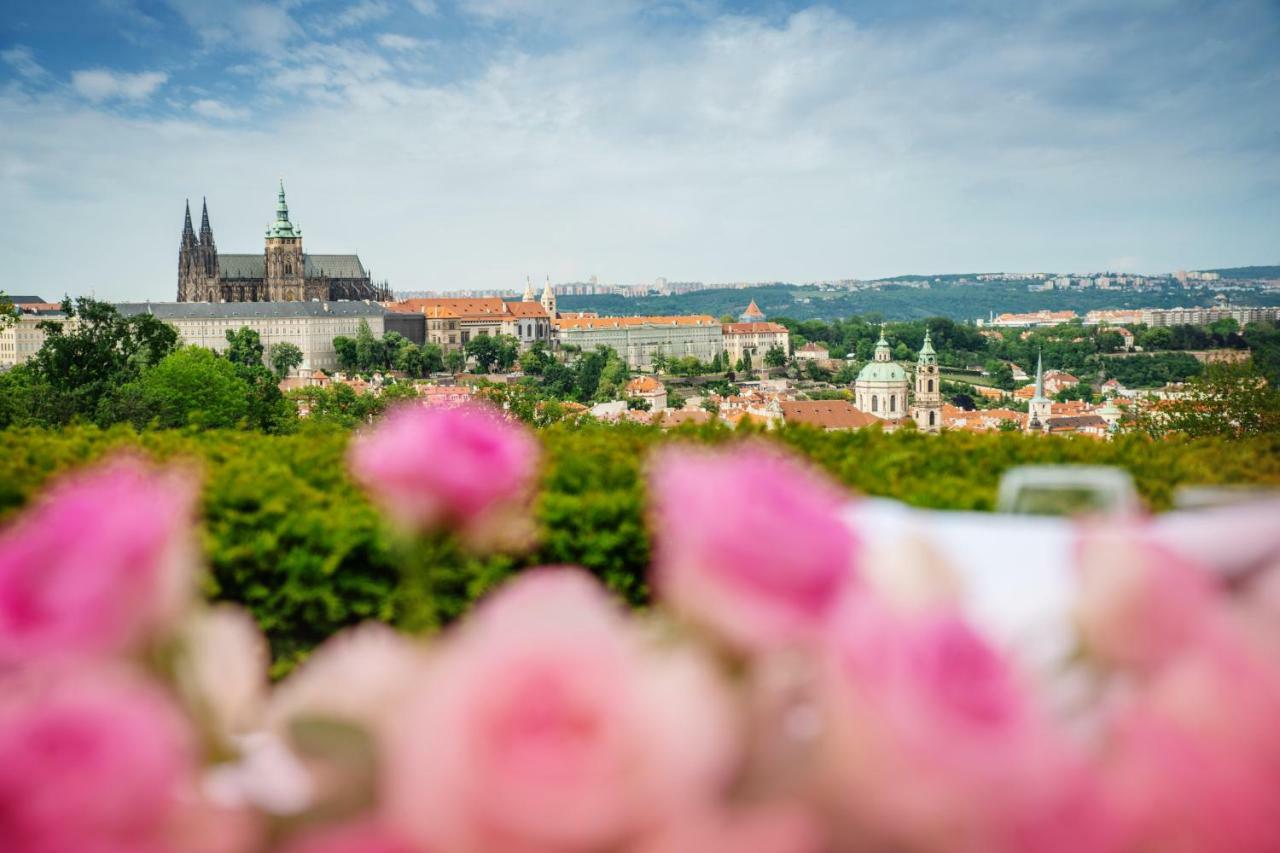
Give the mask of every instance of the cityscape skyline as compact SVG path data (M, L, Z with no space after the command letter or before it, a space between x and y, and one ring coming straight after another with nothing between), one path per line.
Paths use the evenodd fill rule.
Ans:
M1280 219L1280 115L1263 107L1280 79L1280 9L1259 0L1203 5L1154 0L1115 10L1087 0L997 8L987 4L880 4L560 2L490 0L200 4L173 0L160 3L14 4L0 28L0 268L11 290L87 294L115 300L171 298L183 201L208 196L220 247L254 249L271 217L277 178L283 176L308 246L337 246L360 255L374 277L400 292L521 287L526 274L555 281L793 281L876 278L935 270L1037 270L1154 273L1274 263L1274 226Z

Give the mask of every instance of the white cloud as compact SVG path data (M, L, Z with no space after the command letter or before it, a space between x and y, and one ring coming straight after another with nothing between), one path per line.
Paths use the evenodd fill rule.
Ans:
M141 72L137 73L117 72L106 69L90 69L73 72L71 79L72 88L80 95L94 102L116 99L138 101L147 99L168 80L168 74L161 72Z
M206 0L165 0L168 4L208 45L229 46L264 53L277 52L301 34L301 30L285 8L251 0L219 0L213 3Z
M35 81L46 77L48 72L36 61L34 53L30 48L22 45L17 45L13 47L0 52L0 59L12 68L20 76L30 81Z
M358 28L370 23L387 18L393 10L387 0L362 0L345 8L337 14L318 21L311 27L317 32L323 35L331 35L349 29Z
M423 43L420 39L402 35L397 33L384 33L377 37L378 44L387 49L397 51L410 51L415 50L421 47Z
M183 120L133 116L62 101L0 96L0 272L17 279L43 279L53 292L84 287L83 256L101 259L94 285L105 298L172 298L175 244L183 197L208 194L219 247L228 252L261 250L261 226L273 209L275 178L283 173L310 252L354 252L397 289L522 286L525 270L545 270L559 281L599 274L605 281L808 279L984 269L1101 269L1134 256L1145 271L1268 261L1255 254L1274 245L1280 182L1274 146L1245 152L1219 144L1222 138L1274 138L1279 120L1202 82L1204 68L1222 69L1220 57L1191 61L1168 31L1116 27L1084 46L1037 19L993 24L946 21L900 29L867 27L834 10L811 10L778 21L726 16L696 29L655 34L627 27L541 54L502 51L474 78L430 84L415 80L373 46L299 44L259 62L267 107L253 123L210 123L193 104ZM82 235L84 256L40 252L42 233L68 225ZM111 209L130 224L106 233L94 226ZM1267 69L1239 83L1243 90L1263 92ZM1118 72L1097 84L1098 67Z
M411 7L419 13L425 16L432 16L438 13L438 6L435 0L409 0Z
M191 105L192 111L206 118L221 121L231 121L242 120L248 117L249 112L246 108L234 107L220 101L208 98L195 100Z

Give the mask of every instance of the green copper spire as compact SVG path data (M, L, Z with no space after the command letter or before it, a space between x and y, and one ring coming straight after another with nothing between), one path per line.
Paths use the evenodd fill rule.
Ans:
M284 187L282 178L279 185L278 199L275 222L268 228L266 233L269 238L301 238L301 231L290 222Z
M885 331L886 325L882 323L880 329L880 335L875 347L874 360L878 362L888 362L892 358L890 346L885 336Z
M931 341L931 337L929 329L926 326L926 330L922 347L919 353L918 359L918 363L923 364L928 364L936 361L936 352Z

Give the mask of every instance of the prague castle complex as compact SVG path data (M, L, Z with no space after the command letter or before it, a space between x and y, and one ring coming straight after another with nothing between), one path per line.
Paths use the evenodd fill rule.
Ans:
M363 300L388 300L392 298L389 288L374 283L357 255L320 255L303 253L301 230L290 221L284 189L281 181L275 220L266 231L264 252L260 254L218 254L205 203L199 235L193 227L188 203L180 245L177 302L265 302Z

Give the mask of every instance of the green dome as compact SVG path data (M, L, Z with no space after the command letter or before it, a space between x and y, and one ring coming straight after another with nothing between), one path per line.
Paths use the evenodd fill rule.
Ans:
M897 362L887 361L872 361L865 365L858 375L856 382L870 381L877 382L905 382L909 379L904 369Z

